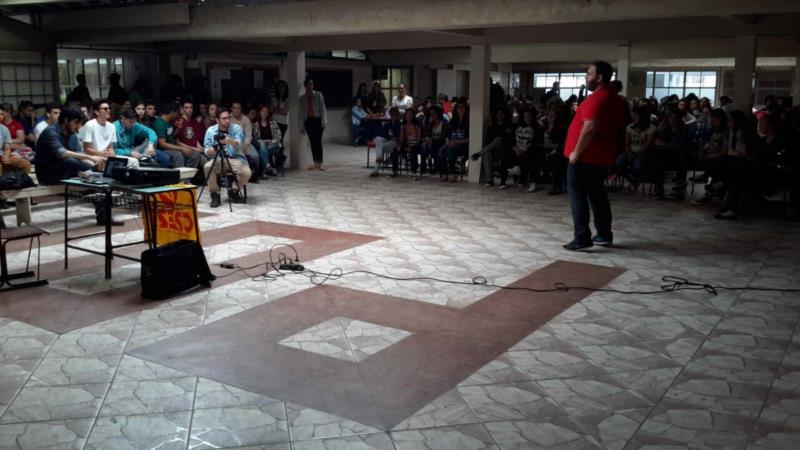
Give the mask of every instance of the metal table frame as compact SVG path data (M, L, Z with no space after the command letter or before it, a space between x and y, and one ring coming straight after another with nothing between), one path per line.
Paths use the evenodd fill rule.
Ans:
M151 249L156 247L157 239L157 225L158 203L155 199L156 194L171 192L190 191L197 188L193 185L175 186L130 186L113 183L101 184L89 183L79 178L61 180L65 187L64 212L64 268L68 270L68 252L69 248L105 257L105 278L110 280L113 257L117 257L137 262L142 262L139 258L132 257L115 252L116 249L147 243ZM120 192L140 195L142 199L142 208L143 216L147 217L148 228L147 239L134 242L114 245L111 238L112 234L112 221L113 192ZM98 192L104 194L104 213L105 227L103 231L74 236L69 236L69 188L76 188ZM105 234L105 248L102 252L73 244L69 242ZM200 240L196 198L192 195L192 209L195 226L196 240Z

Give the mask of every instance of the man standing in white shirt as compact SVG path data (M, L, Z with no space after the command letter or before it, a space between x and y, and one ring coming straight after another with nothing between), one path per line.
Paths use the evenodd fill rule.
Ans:
M96 156L100 156L106 158L115 156L114 145L117 141L116 130L114 126L109 120L111 114L109 103L105 100L96 100L94 111L96 118L89 121L85 124L82 130L82 137L84 152L89 155Z
M258 162L260 161L260 157L256 148L252 145L253 127L252 123L248 117L242 113L242 105L237 99L231 103L230 111L231 115L231 123L238 125L242 128L243 136L243 141L241 144L241 149L246 156L252 172L257 173ZM249 182L258 184L258 177L253 177Z
M37 141L42 131L49 126L53 125L58 123L58 119L60 115L61 109L60 105L55 103L50 103L46 105L46 119L39 122L34 128L34 134Z
M402 82L398 86L398 95L392 98L392 107L395 107L399 109L401 116L404 114L406 109L413 107L413 99L410 95L406 95L406 87Z

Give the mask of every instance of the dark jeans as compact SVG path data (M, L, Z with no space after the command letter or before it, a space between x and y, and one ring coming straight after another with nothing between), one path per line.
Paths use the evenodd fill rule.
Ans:
M570 164L567 169L567 186L570 200L574 226L574 242L578 245L588 245L591 241L591 232L589 227L590 209L594 217L594 222L598 237L610 240L614 238L611 229L612 221L612 215L609 200L604 185L608 172L607 167L593 165L581 162Z
M736 212L740 211L742 195L744 188L747 164L744 158L740 158L727 155L723 157L725 170L725 184L727 191L724 201L724 208Z
M551 190L560 192L564 187L566 173L568 161L560 150L555 151L547 154L547 158L552 162L552 181Z
M689 152L685 149L678 150L672 149L661 149L657 155L655 179L656 191L657 195L663 195L664 189L665 171L671 168L675 169L675 177L674 181L675 185L673 189L677 192L684 192L687 184L686 179L690 156Z
M281 145L283 148L284 139L286 135L286 130L288 129L288 125L286 124L278 123L278 126L281 132Z
M624 177L632 184L638 185L642 181L644 172L649 163L647 153L643 151L638 153L633 153L630 161L626 153L622 153L616 158L614 170L617 174Z
M318 117L314 118L307 118L305 122L305 129L309 139L314 163L320 164L323 163L323 153L322 140L323 130L321 118Z
M457 174L457 159L460 157L465 157L468 153L469 148L468 144L455 144L453 145L444 145L439 151L439 160L443 175L453 174Z
M439 158L439 150L444 144L439 141L432 141L428 142L424 142L422 146L421 157L421 173L432 173L440 172L441 170Z
M91 166L75 158L67 158L52 164L41 167L37 167L37 178L40 184L45 185L59 185L61 180L78 176L78 172L90 170ZM100 219L105 220L105 197L98 196L91 201L94 203L96 216Z
M501 181L501 185L506 183L508 176L509 170L515 166L519 166L520 170L520 176L518 182L521 185L527 185L535 180L533 174L536 174L541 165L540 164L539 153L533 149L526 150L523 154L518 156L513 147L505 150L502 160L500 173Z
M61 180L69 178L76 177L79 171L86 171L91 169L91 166L75 158L66 158L49 165L41 167L37 167L37 178L40 184L45 185L59 185Z

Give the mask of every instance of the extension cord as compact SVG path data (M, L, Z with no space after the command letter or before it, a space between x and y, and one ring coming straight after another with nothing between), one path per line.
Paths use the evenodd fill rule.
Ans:
M305 270L304 266L298 263L282 263L284 264L280 264L279 269L283 271L288 271L301 272Z

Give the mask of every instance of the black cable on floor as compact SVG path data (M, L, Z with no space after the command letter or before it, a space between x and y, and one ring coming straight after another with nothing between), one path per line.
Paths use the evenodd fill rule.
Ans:
M536 293L565 292L572 290L613 293L624 295L656 295L686 290L691 291L704 291L711 295L717 295L721 290L793 293L800 293L800 288L785 288L754 286L728 286L692 281L678 276L668 275L661 277L663 284L656 290L627 290L571 285L561 282L555 282L552 288L536 288L513 286L503 286L490 283L484 276L475 276L470 281L444 279L433 277L401 277L364 270L345 271L337 266L328 272L321 272L306 268L299 264L299 258L296 248L289 244L276 244L269 250L269 261L248 267L242 267L232 264L219 264L224 268L234 269L234 271L216 278L223 278L241 272L255 281L274 281L287 275L298 275L307 277L313 285L320 285L352 275L361 274L401 282L424 281L466 286L474 286L517 291L524 291ZM280 247L290 247L294 253L294 259L281 252L275 260L273 250ZM245 271L264 266L264 271L255 275L250 275Z

